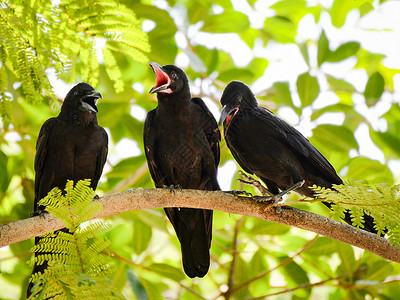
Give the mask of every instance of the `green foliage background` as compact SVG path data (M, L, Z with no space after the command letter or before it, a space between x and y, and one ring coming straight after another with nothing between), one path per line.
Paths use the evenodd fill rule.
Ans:
M394 87L400 71L386 67L383 54L367 51L360 42L347 40L338 45L332 42L326 27L340 28L348 26L349 14L356 28L364 18L397 1L334 0L331 5L325 2L288 0L276 1L268 5L270 13L257 28L245 13L227 0L163 1L63 1L57 6L48 1L0 1L0 223L6 223L28 217L33 208L35 143L40 127L47 118L58 114L63 95L48 81L52 73L68 84L84 81L91 83L104 95L99 105L98 122L109 130L110 146L109 159L97 192L101 195L131 188L153 188L142 149L143 112L156 107L155 97L146 93L154 84L154 75L146 62L154 61L162 65L181 61L183 55L189 63L185 70L191 80L193 96L201 96L218 105L219 97L225 85L234 79L264 87L256 93L260 103L275 111L288 110L301 121L312 123L311 142L324 154L345 180L366 180L370 183L386 183L390 185L399 182L388 167L388 162L400 160L400 125L399 90ZM398 265L345 244L298 229L250 218L216 212L214 218L211 269L204 279L189 280L182 271L179 244L170 224L160 209L129 212L106 219L112 228L107 234L117 267L112 276L114 287L129 299L178 299L213 298L252 299L268 295L281 299L362 299L367 298L396 299L400 293L400 269ZM0 249L0 299L23 299L31 270L26 262L31 258L33 239ZM278 45L294 46L301 55L307 69L294 80L289 78L264 85L259 80L273 62L269 56L256 51L260 46L268 50ZM253 55L249 65L237 67L229 53L214 46L210 38L235 33L252 51ZM359 155L360 143L353 134L362 123L367 125L372 142L384 153L384 163ZM330 72L328 67L342 67L345 63L368 79L361 88ZM303 40L299 38L299 24L311 16L314 21L313 29L321 32L316 39ZM325 123L326 113L342 113L345 119L340 126ZM318 204L297 204L301 208L328 215L328 211ZM221 166L233 159L223 141L221 142ZM121 152L120 141L128 144L135 156L126 158ZM209 33L208 40L202 44L196 41L196 31ZM251 189L236 182L237 173L232 173L232 189ZM263 1L248 0L247 4L255 11ZM335 103L323 101L328 90L335 96ZM383 112L378 109L386 100L392 105ZM382 128L371 120L388 125ZM385 28L371 28L384 33ZM297 197L294 193L289 200Z

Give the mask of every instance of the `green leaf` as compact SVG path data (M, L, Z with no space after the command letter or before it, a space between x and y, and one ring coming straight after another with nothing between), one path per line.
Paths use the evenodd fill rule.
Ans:
M255 57L250 63L247 68L248 69L249 69L254 73L255 77L252 81L256 81L255 80L263 75L268 65L268 60L267 60L264 58ZM248 84L251 84L253 82L248 82Z
M357 8L361 6L365 3L372 3L372 0L349 1L345 0L334 0L334 1L330 10L330 15L332 20L332 24L336 27L341 27L344 25L348 12L355 8Z
M210 7L209 3L204 3L204 1L189 1L191 2L187 2L187 5L188 13L187 13L190 24L195 24L200 21L207 19L209 16L208 12L209 14Z
M243 68L236 68L234 69L230 69L220 73L218 77L218 79L222 81L227 83L233 80L237 80L249 83L250 82L254 81L255 75L251 70Z
M387 158L400 158L400 137L387 131L388 132L382 132L370 130L370 132L371 138L384 153Z
M386 159L396 159L400 158L400 137L398 133L400 132L400 121L399 117L400 113L400 105L392 105L388 112L387 112L382 116L387 122L387 129L385 132L375 131L371 129L369 131L372 139L375 144L382 150L385 155Z
M329 47L329 42L327 38L324 30L322 30L320 37L318 41L318 49L317 58L318 66L321 66L323 62L325 62L330 56L332 52L331 51Z
M118 291L122 291L127 281L127 278L126 273L128 269L128 265L123 263L120 263L116 265L116 269L114 271L112 275L112 279L114 286Z
M241 255L237 255L236 260L235 269L237 270L234 274L234 281L235 283L239 283L246 282L249 278L249 266L248 262L244 261ZM234 293L236 294L235 295L238 299L242 299L245 298L249 296L249 289L248 285Z
M164 277L166 277L178 282L184 279L185 275L183 274L182 270L163 263L153 263L149 268L156 273Z
M371 106L375 105L382 95L384 91L385 82L383 76L378 72L376 72L370 76L367 83L365 88L364 95L366 102L367 106Z
M352 9L351 5L345 4L350 1L336 0L335 0L332 5L330 13L332 21L332 25L336 26L334 27L339 27L343 26L344 23L348 12Z
M155 61L161 65L168 64L175 59L178 49L174 38L177 28L174 21L167 11L156 7L157 6L143 4L138 1L126 1L127 5L130 5L136 14L138 18L153 20L156 24L156 27L148 33L149 43L151 47L151 51L148 56L151 61Z
M336 252L336 244L333 239L325 237L320 237L308 248L303 252L311 257L328 256L330 256Z
M388 300L392 299L396 299L400 293L400 285L399 285L397 280L395 280L390 283L385 284L385 289L384 287L383 296L387 298L383 298L382 296L382 299L386 299Z
M128 281L135 295L138 300L148 300L148 296L146 291L142 283L139 278L135 275L132 269L128 269L127 273L126 273Z
M0 177L0 198L2 198L2 195L5 194L5 193L10 182L8 176L7 167L8 159L6 155L0 149L0 169L2 174Z
M341 272L351 274L358 268L358 266L355 259L354 252L353 248L349 245L338 241L334 241L336 242L336 249L341 261L341 263L338 268Z
M290 281L290 286L297 286L309 283L310 281L307 272L297 263L293 261L290 262L290 263L279 269L282 274L289 283ZM307 297L310 293L311 289L304 289L297 291L297 295L301 297ZM289 257L285 256L283 256L278 258L279 262L281 262L287 259Z
M330 86L330 89L336 92L339 91L352 93L356 92L356 90L354 86L345 80L336 78L328 74L326 74L326 77L328 82Z
M282 235L288 233L290 229L290 226L273 222L262 220L257 219L253 219L253 220L247 222L252 225L249 230L246 230L246 233L250 235Z
M370 264L367 273L367 279L373 281L383 281L387 278L386 277L391 275L393 271L393 265L389 262L385 260L379 259L379 260L372 264Z
M267 271L269 268L266 257L266 251L261 248L255 252L252 258L248 264L249 267L247 277L252 278L258 276L263 273ZM262 294L266 294L270 289L269 278L270 280L270 274L265 276L249 285L249 290L253 295Z
M132 227L127 224L119 224L115 226L108 232L107 237L110 241L113 249L118 249L123 247L123 246L132 244Z
M264 25L264 29L267 33L269 35L275 40L280 43L291 43L295 42L295 39L297 27L291 20L286 17L280 16L274 16L276 17L266 18Z
M141 210L140 213L134 215L141 220L146 224L150 226L154 229L157 229L161 231L166 231L167 225L166 226L167 222L165 215L155 210Z
M319 144L319 145L323 144L328 147L332 151L342 151L347 152L351 149L358 149L358 143L354 137L353 132L344 126L340 126L328 124L324 124L316 127L313 131L313 135L311 139L313 144ZM316 148L319 149L319 147Z
M311 116L311 121L314 121L323 116L323 114L328 113L337 112L341 112L345 113L350 111L354 109L353 106L345 104L337 103L339 104L330 105L314 111L313 112Z
M374 10L374 8L372 4L368 2L367 2L363 4L359 7L360 13L360 17L362 17L370 12Z
M154 283L143 278L141 278L142 285L143 285L147 294L149 300L155 300L164 299L162 292L168 289L168 286L159 280L156 282L154 282Z
M312 76L307 72L300 75L299 76L296 83L297 87L298 94L303 107L305 107L311 105L316 98L318 97L320 90L317 78Z
M217 70L219 59L219 51L216 49L211 49L211 50L201 45L198 45L194 48L196 48L196 52L203 62L207 69L207 73L208 75L212 73Z
M332 62L338 62L346 59L356 54L360 48L360 43L358 42L348 42L339 46L335 51L331 52L329 56L327 57L327 61Z
M248 17L244 14L237 11L227 11L217 15L212 15L205 19L204 24L201 30L203 31L215 33L240 32L246 30L249 26L249 22Z
M307 44L305 43L300 43L302 44L297 44L297 46L298 46L301 53L304 59L304 60L309 67L310 65L310 60L308 50Z
M272 96L274 102L280 105L286 105L294 108L293 104L290 90L288 82L274 82L272 87L267 90L267 96Z
M133 228L133 238L134 242L132 246L134 250L137 254L141 254L142 253L146 250L150 242L152 235L152 228L147 224L143 222L139 219L135 219L134 221Z
M359 180L365 180L371 183L377 183L384 182L389 184L393 184L394 180L393 179L393 175L387 165L382 165L379 161L360 156L351 159L348 165L348 171L346 177L350 179Z
M368 74L370 74L374 72L381 66L382 66L382 61L385 57L385 55L373 53L361 48L357 54L357 62L355 66L355 68L359 68L364 69L366 70Z

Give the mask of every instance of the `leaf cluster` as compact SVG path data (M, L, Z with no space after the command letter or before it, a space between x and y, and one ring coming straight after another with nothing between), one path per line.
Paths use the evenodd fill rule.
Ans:
M58 188L54 188L48 195L38 203L45 205L47 210L62 220L68 230L61 230L45 234L40 240L38 244L33 247L32 251L38 253L32 262L40 265L45 261L49 261L49 266L43 274L35 273L30 280L35 282L31 299L39 299L43 297L53 297L57 299L73 298L85 296L102 299L117 299L122 298L111 285L111 281L105 276L114 268L107 250L111 242L100 236L109 230L109 226L99 220L83 227L81 223L90 220L102 207L100 203L92 201L95 192L90 188L90 180L81 180L74 185L74 181L68 181L63 194Z
M50 1L37 0L33 1L3 1L0 8L0 25L2 29L0 33L0 60L11 74L4 72L0 84L0 91L4 94L7 90L9 82L20 81L24 97L31 102L41 102L44 98L49 97L54 101L55 97L46 73L52 67L58 77L69 83L78 79L78 73L81 80L96 86L99 80L100 68L98 57L102 57L109 77L114 83L116 91L123 91L123 82L120 69L114 56L115 52L122 53L140 62L146 62L148 57L144 54L150 50L147 35L141 30L141 26L133 11L117 1L104 1L88 0L80 1L70 0L55 4ZM2 116L6 115L6 108L1 108ZM102 51L99 45L103 45Z
M334 203L333 208L334 216L338 219L344 218L345 211L349 209L353 225L359 228L363 228L363 218L364 212L374 218L375 222L375 228L379 234L383 234L387 231L389 241L399 247L400 227L399 228L400 214L400 208L398 204L400 197L400 185L391 186L383 183L379 184L370 184L365 181L355 181L350 184L334 185L332 189L328 189L321 187L314 186L311 188L315 191L318 198L331 203Z

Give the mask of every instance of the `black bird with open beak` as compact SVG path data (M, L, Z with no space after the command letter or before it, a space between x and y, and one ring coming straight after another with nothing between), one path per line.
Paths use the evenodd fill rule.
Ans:
M259 106L253 93L247 85L239 81L232 81L225 88L220 101L223 107L219 124L224 127L224 136L231 153L242 168L248 173L257 175L266 185L271 193L279 198L288 191L293 190L305 196L314 197L314 193L309 187L315 184L320 187L331 188L333 184L342 184L342 180L328 161L300 132L267 109ZM373 218L368 215L364 214L364 230L375 233ZM350 214L346 212L344 220L352 225ZM331 207L330 203L323 202L326 206Z
M96 106L97 100L103 96L89 84L82 82L73 87L66 96L62 105L60 114L56 117L48 119L42 126L37 139L34 167L35 171L35 187L34 214L41 214L45 208L38 205L39 200L43 198L56 186L63 191L68 180L78 181L85 179L91 179L91 188L96 189L99 180L107 157L108 149L108 137L106 132L97 122L97 116L98 110ZM35 263L33 273L43 273L49 264L45 260L43 264ZM28 298L31 293L32 283L30 283L27 293ZM35 245L42 239L36 236ZM40 254L46 253L35 253L35 257ZM68 232L65 228L61 231Z
M219 148L220 136L217 123L205 104L200 98L191 98L188 79L184 71L173 65L160 66L155 63L149 63L156 76L156 83L149 93L157 93L158 106L147 114L144 129L144 147L150 173L156 187L179 187L187 189L214 190L220 189L217 179L217 169L220 155ZM212 232L212 218L213 212L209 210L185 208L165 208L166 213L174 228L181 245L182 256L184 271L190 277L204 277L208 271L210 263L209 249L211 244Z

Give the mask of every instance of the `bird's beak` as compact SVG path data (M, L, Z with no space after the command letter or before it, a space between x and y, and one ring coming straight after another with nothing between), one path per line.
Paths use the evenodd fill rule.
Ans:
M226 120L226 125L228 126L233 116L238 112L239 108L240 107L231 107L224 105L226 106L223 106L219 122L219 127L223 125L225 122Z
M94 89L91 93L86 95L81 98L82 107L84 110L91 111L97 114L99 112L96 106L98 98L102 99L102 97L101 93L95 90Z
M164 71L160 65L154 62L150 62L149 64L152 68L156 76L156 85L148 92L151 94L159 92L168 89L169 85L171 84L171 80L167 73L165 72Z

